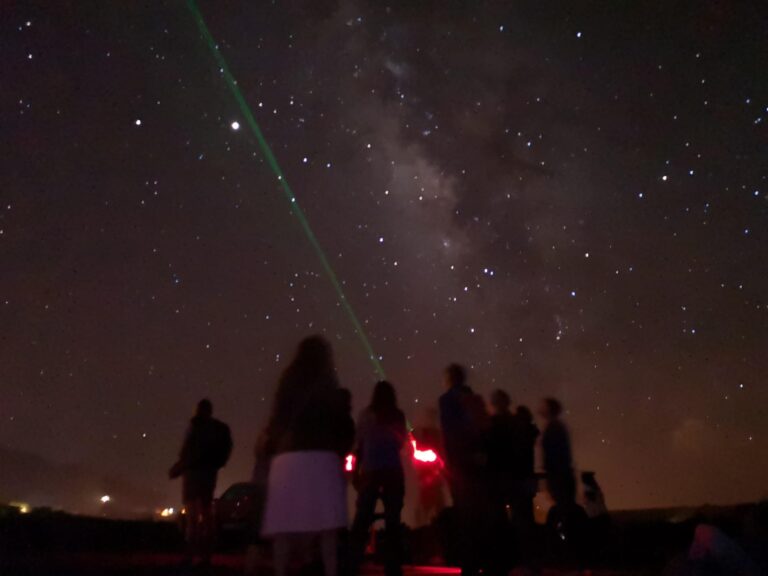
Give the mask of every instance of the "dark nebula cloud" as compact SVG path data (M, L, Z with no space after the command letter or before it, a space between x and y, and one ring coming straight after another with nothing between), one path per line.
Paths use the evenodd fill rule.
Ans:
M200 3L205 18L412 420L417 421L441 392L440 370L449 360L466 362L479 392L505 387L516 401L533 405L547 393L563 398L573 430L579 467L597 470L612 507L745 501L765 496L768 316L766 261L768 80L764 72L766 11L756 3L370 2ZM99 478L119 478L164 505L176 495L164 478L196 399L209 394L222 418L232 423L237 449L222 482L248 477L255 434L263 423L277 378L299 337L321 331L336 345L341 381L353 391L358 408L367 401L375 374L319 262L285 200L185 3L13 3L0 15L3 68L0 90L4 152L0 158L0 302L2 385L0 444L76 470L94 480L93 494L69 499L36 483L35 494L10 495L86 509L96 503Z

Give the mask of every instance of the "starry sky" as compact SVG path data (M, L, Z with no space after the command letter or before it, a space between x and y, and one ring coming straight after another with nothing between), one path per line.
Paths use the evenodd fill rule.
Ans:
M227 3L200 0L200 9L410 418L417 425L442 391L441 369L452 360L471 367L471 385L484 394L502 386L516 403L534 405L546 394L562 398L573 434L578 468L595 470L613 508L748 501L765 496L768 477L768 272L768 142L767 9L759 3L697 2L299 0ZM78 470L88 486L74 500L56 493L52 477L13 497L88 510L111 477L132 485L154 504L178 500L177 487L165 478L197 399L209 395L233 431L237 448L221 484L249 477L254 439L265 419L277 379L301 336L324 333L335 346L341 383L352 390L357 410L368 401L376 373L185 3L11 2L0 14L2 56L0 188L0 445L5 453L39 458L53 469Z

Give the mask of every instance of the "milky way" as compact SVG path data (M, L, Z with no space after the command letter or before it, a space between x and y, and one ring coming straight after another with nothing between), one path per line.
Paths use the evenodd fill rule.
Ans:
M768 82L765 8L738 8L717 2L628 4L552 2L351 2L199 3L206 20L411 420L417 423L441 392L440 368L451 360L469 365L473 387L485 394L500 386L530 406L549 393L562 398L574 436L577 465L597 472L611 505L619 507L742 501L766 496L768 285L766 242L768 215ZM79 467L92 481L71 507L96 502L108 477L119 477L165 504L175 489L164 477L196 399L210 395L219 416L232 424L237 448L222 483L249 476L255 435L263 424L277 379L299 337L324 333L336 348L341 382L353 391L357 409L367 401L376 373L184 2L14 4L2 13L2 155L0 159L0 322L2 326L0 444L6 450L37 455L56 466ZM63 499L43 482L24 498L56 504Z

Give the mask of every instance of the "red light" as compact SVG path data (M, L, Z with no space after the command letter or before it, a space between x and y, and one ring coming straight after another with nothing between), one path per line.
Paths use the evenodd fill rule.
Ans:
M428 464L433 464L442 465L439 457L435 451L431 449L425 449L423 450L418 447L416 439L411 434L410 442L413 449L413 459L419 463Z
M419 448L416 440L411 434L410 441L413 451L412 455L417 464L435 466L442 468L442 461L439 456L434 450L429 448L425 449ZM348 454L344 459L344 470L348 473L354 472L357 463L355 454Z

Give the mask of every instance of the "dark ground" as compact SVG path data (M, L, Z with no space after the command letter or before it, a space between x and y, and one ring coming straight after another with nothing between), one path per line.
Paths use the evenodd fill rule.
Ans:
M7 513L0 518L0 575L11 575L170 575L191 573L180 569L182 542L177 526L173 522L125 521L72 516L60 513L40 512L23 515ZM577 564L567 561L556 561L547 545L543 527L527 550L531 564L538 566L542 574L648 575L662 573L670 560L686 552L696 524L702 520L716 524L730 534L736 535L753 506L679 511L658 511L614 513L609 531L592 543L588 558ZM438 554L451 561L450 554L440 554L452 545L440 536L439 523L437 527L411 532L407 541L409 568L406 576L458 574L452 567L428 566ZM211 573L219 575L242 573L243 543L229 537L223 539ZM379 572L376 564L371 564L366 572L372 574Z

